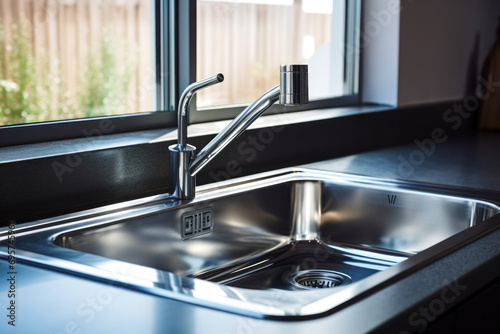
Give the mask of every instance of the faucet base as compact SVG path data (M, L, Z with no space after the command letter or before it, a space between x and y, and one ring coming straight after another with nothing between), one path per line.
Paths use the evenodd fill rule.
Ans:
M196 179L189 171L189 166L195 155L196 147L189 145L182 146L178 144L169 146L170 156L171 176L172 184L175 188L173 190L172 195L177 198L182 200L185 199L194 199L195 195Z

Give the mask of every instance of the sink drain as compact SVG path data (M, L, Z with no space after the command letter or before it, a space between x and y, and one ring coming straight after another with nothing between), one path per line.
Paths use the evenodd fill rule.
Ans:
M297 287L309 289L320 288L331 288L351 283L351 278L343 273L331 271L323 270L307 270L305 271L301 271L294 274L289 277L289 281L295 286Z

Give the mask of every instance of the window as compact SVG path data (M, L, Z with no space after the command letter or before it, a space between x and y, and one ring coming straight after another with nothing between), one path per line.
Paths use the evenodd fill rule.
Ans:
M221 72L226 76L225 83L198 93L191 121L195 122L233 117L247 104L278 83L279 65L289 63L309 63L311 102L306 108L356 103L359 54L345 56L344 47L356 38L356 29L359 25L359 1L334 0L25 0L0 0L0 146L67 138L82 137L82 129L104 115L116 123L116 132L175 126L176 118L174 111L183 88L193 81Z
M0 0L0 125L7 125L132 113L152 110L154 97L152 55L151 0L93 0L89 1L75 0Z
M197 0L197 55L196 59L197 81L221 71L225 76L225 83L197 93L197 108L208 113L217 113L217 108L230 106L247 105L256 100L259 96L279 83L279 64L309 64L309 92L311 101L342 101L343 97L356 95L358 90L357 81L358 53L347 55L345 45L358 45L353 43L359 22L359 5L358 1L332 0ZM242 110L236 106L235 111ZM208 116L200 117L206 120Z

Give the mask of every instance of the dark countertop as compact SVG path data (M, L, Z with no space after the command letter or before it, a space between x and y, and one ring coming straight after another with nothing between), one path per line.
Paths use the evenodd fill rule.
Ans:
M17 263L16 328L7 325L6 310L8 283L4 277L8 273L6 260L0 260L2 277L0 285L3 316L0 325L0 333L239 333L308 333L313 332L334 333L356 333L374 330L385 332L388 328L402 334L409 327L408 316L422 305L432 302L432 294L439 295L446 283L458 278L460 283L467 288L463 294L465 298L488 282L474 279L478 286L472 288L467 278L473 270L489 267L497 277L500 259L500 232L498 229L397 282L336 313L322 318L295 322L274 321L249 318L151 295L22 263L22 259ZM444 141L426 154L415 144L374 151L306 165L306 167L378 177L461 187L477 191L481 196L496 200L500 199L500 134L483 133ZM410 168L401 167L404 160L414 162ZM388 320L393 323L387 328Z
M406 145L368 152L306 165L308 167L333 171L391 179L419 182L466 188L483 192L500 192L500 133L489 133L485 132L449 139L440 144L434 143L434 148L428 141L425 147L429 151L425 152L416 144Z

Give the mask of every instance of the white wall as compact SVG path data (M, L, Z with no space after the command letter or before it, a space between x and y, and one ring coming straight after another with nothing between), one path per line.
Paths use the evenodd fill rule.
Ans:
M461 99L470 94L489 50L494 42L500 14L500 0L401 0L399 69L398 86L398 105L401 106Z
M496 31L500 14L500 0L364 0L364 23L361 33L370 39L368 43L360 43L363 54L362 98L364 102L371 102L402 106L444 101L458 100L473 92L479 74L486 57L496 38ZM400 10L397 14L393 14L397 4ZM378 23L380 30L376 29Z
M398 102L398 74L399 54L400 0L366 0L363 4L363 17L361 33L361 41L358 49L362 52L361 66L363 71L361 73L362 97L363 102L369 102L396 106Z

